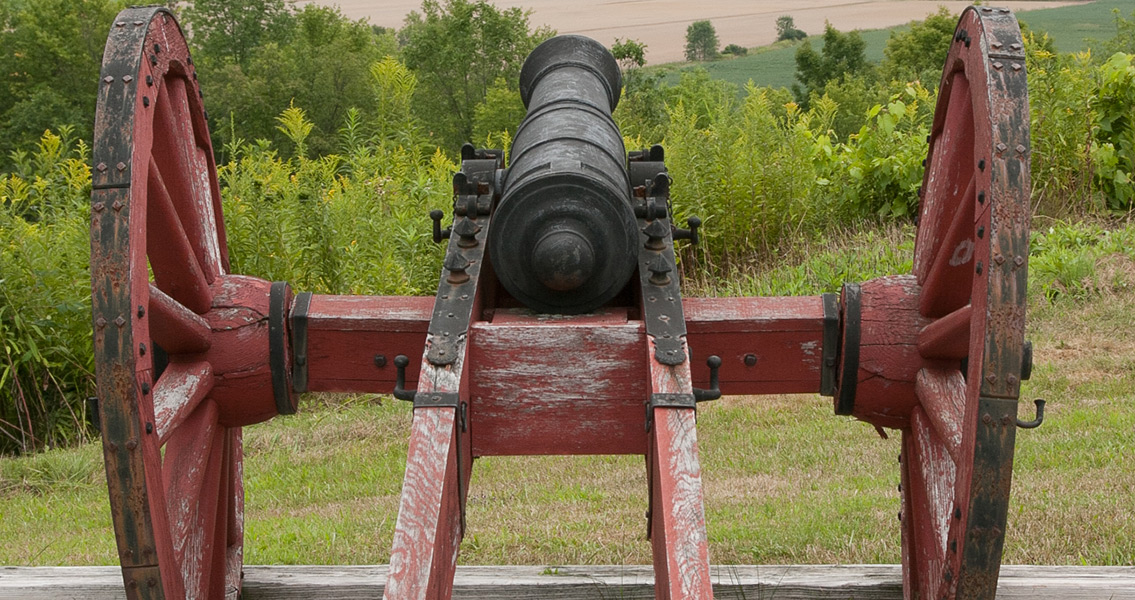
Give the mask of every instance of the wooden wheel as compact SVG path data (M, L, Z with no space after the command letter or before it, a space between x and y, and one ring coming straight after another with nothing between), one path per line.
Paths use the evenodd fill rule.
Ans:
M918 402L902 435L902 531L904 587L906 599L994 598L1007 517L1024 341L1029 208L1029 117L1022 42L1015 18L1005 9L970 7L963 13L944 68L924 178L913 269L920 287L919 312L928 322L916 339L924 363L914 383Z
M129 598L234 598L239 594L242 562L243 506L241 426L295 410L289 381L274 385L268 356L287 352L286 332L269 318L270 306L285 306L290 294L287 285L227 274L228 260L214 160L198 85L186 42L172 14L162 7L124 9L112 25L102 65L94 144L91 275L100 422L117 543Z

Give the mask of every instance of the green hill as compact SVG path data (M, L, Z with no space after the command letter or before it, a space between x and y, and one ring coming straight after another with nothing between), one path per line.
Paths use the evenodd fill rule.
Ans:
M1018 12L1017 17L1031 29L1047 32L1053 39L1058 51L1074 51L1087 49L1093 41L1110 38L1115 34L1114 9L1118 9L1124 16L1135 12L1135 0L1099 0L1072 6ZM667 71L666 82L676 84L682 71L703 67L713 78L725 80L742 87L750 80L759 86L790 87L795 81L795 54L800 43L780 42L772 45L751 49L747 56L727 58L705 63L673 63L649 68ZM907 29L907 24L894 28L860 31L867 44L867 59L873 62L882 61L884 48L891 32ZM807 39L818 49L822 48L822 36L814 35Z

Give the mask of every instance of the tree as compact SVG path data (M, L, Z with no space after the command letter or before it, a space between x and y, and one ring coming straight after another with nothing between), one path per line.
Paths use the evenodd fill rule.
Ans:
M437 144L455 152L463 142L470 141L473 136L476 106L482 102L497 79L516 82L525 57L540 43L555 33L544 27L530 31L528 13L519 8L499 9L485 0L424 0L420 12L410 12L399 35L403 60L415 73L419 81L414 105L423 124L431 131Z
M632 39L623 40L616 38L615 42L611 49L612 54L619 63L624 72L629 71L644 66L646 62L645 57L646 44Z
M24 1L2 0L0 4L0 137L0 164L7 164L11 150L34 145L49 128L57 131L63 126L72 126L76 138L90 140L94 118L97 82L108 29L124 3L114 0L46 0Z
M710 21L704 20L692 23L687 30L685 52L685 56L688 61L704 61L713 59L717 56L719 42L715 30Z
M336 144L335 135L352 107L369 123L381 118L379 102L371 85L371 65L398 51L392 33L379 34L365 21L351 21L335 8L308 4L284 20L285 25L276 38L251 49L245 65L209 54L207 49L202 49L203 59L198 60L200 76L210 114L221 118L212 128L216 147L220 148L236 137L247 139L266 138L281 144L284 140L276 127L278 113L292 103L303 111L315 127L306 141L310 154L318 155L333 151Z
M289 20L293 13L293 0L194 0L184 9L184 18L190 24L191 42L197 54L223 63L232 62L247 67L255 49L272 40L279 41L289 28Z
M806 33L795 26L793 16L784 15L777 18L776 24L777 36L777 41L781 41L786 40L795 41L803 39L807 37Z
M912 23L907 31L896 30L892 31L884 49L884 60L882 66L883 78L887 80L901 80L908 81L920 78L926 73L928 85L934 85L937 81L954 36L957 19L944 5L935 13L928 16L924 21Z
M842 77L846 74L856 74L869 72L869 65L866 58L866 44L857 31L842 33L827 22L823 36L823 47L818 53L807 40L796 52L795 59L797 67L796 76L804 88L793 85L794 92L800 104L806 104L810 94L823 89L828 82Z

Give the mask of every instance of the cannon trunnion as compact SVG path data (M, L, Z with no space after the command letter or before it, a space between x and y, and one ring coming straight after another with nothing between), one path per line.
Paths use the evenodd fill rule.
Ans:
M1019 28L1007 9L966 8L945 64L923 183L913 273L845 285L841 294L796 298L681 298L673 240L698 236L671 224L670 184L661 147L627 155L612 116L622 84L616 63L601 45L576 35L551 39L535 50L522 69L520 88L529 113L518 130L507 170L501 151L462 148L462 170L453 177L453 220L435 297L353 297L293 293L288 284L230 274L216 170L194 67L177 22L165 7L136 7L123 10L112 27L102 66L94 148L91 273L99 414L115 534L128 598L237 598L241 583L244 509L241 428L297 410L299 394L311 391L391 393L414 404L405 480L384 594L387 599L449 599L474 458L504 455L567 454L636 454L646 457L650 508L647 514L657 598L713 598L695 416L697 403L724 395L821 394L834 398L835 413L901 432L901 524L904 592L907 598L994 598L1005 533L1020 389L1031 359L1023 338L1029 210L1028 104Z

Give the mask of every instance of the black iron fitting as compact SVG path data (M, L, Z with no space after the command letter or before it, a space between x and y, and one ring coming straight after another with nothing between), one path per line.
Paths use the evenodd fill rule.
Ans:
M663 251L652 250L647 247L648 239L643 239L639 251L639 271L641 288L643 292L643 317L647 334L654 342L656 360L664 365L675 366L682 364L687 358L684 342L686 329L678 278L668 275L676 271L676 267L672 241L669 237L669 222L665 219L657 219L665 236L663 240ZM640 228L646 229L647 225L644 219L639 219ZM645 232L640 237L649 238Z
M826 293L821 296L824 311L822 340L820 394L829 397L834 395L835 389L840 323L838 297L835 293Z
M1044 410L1046 402L1044 399L1038 399L1033 402L1036 408L1036 418L1031 421L1023 421L1017 417L1016 424L1018 428L1027 429L1033 429L1038 427L1043 423L1044 417Z
M288 344L288 323L287 314L288 305L291 300L291 290L287 282L278 281L271 284L269 298L269 362L274 399L278 413L282 415L288 415L297 413L297 397L293 388L294 383L288 381L289 377L287 356Z
M722 364L722 359L716 355L712 355L707 358L707 363L710 373L710 385L709 389L693 388L693 394L697 402L702 402L716 400L723 396L720 387L719 370Z
M454 228L458 235L450 235L444 267L435 300L434 309L428 330L428 348L426 360L438 367L455 364L472 320L479 276L484 257L485 241L489 228L489 214L496 188L490 183L495 171L499 166L499 159L473 159L463 163L461 172L454 176L454 190L471 191L475 194L455 197L455 207L462 207L466 215L459 218ZM480 213L481 207L485 207L484 217L473 221ZM463 148L463 155L470 152Z
M843 365L838 374L838 385L834 405L836 415L849 415L853 413L858 380L861 328L861 287L857 284L844 284L842 298L843 302L842 313L840 353L836 363Z
M290 315L292 335L291 340L292 345L293 371L292 380L293 390L297 393L307 392L308 378L308 350L307 346L308 314L313 296L312 292L304 292L296 295Z

